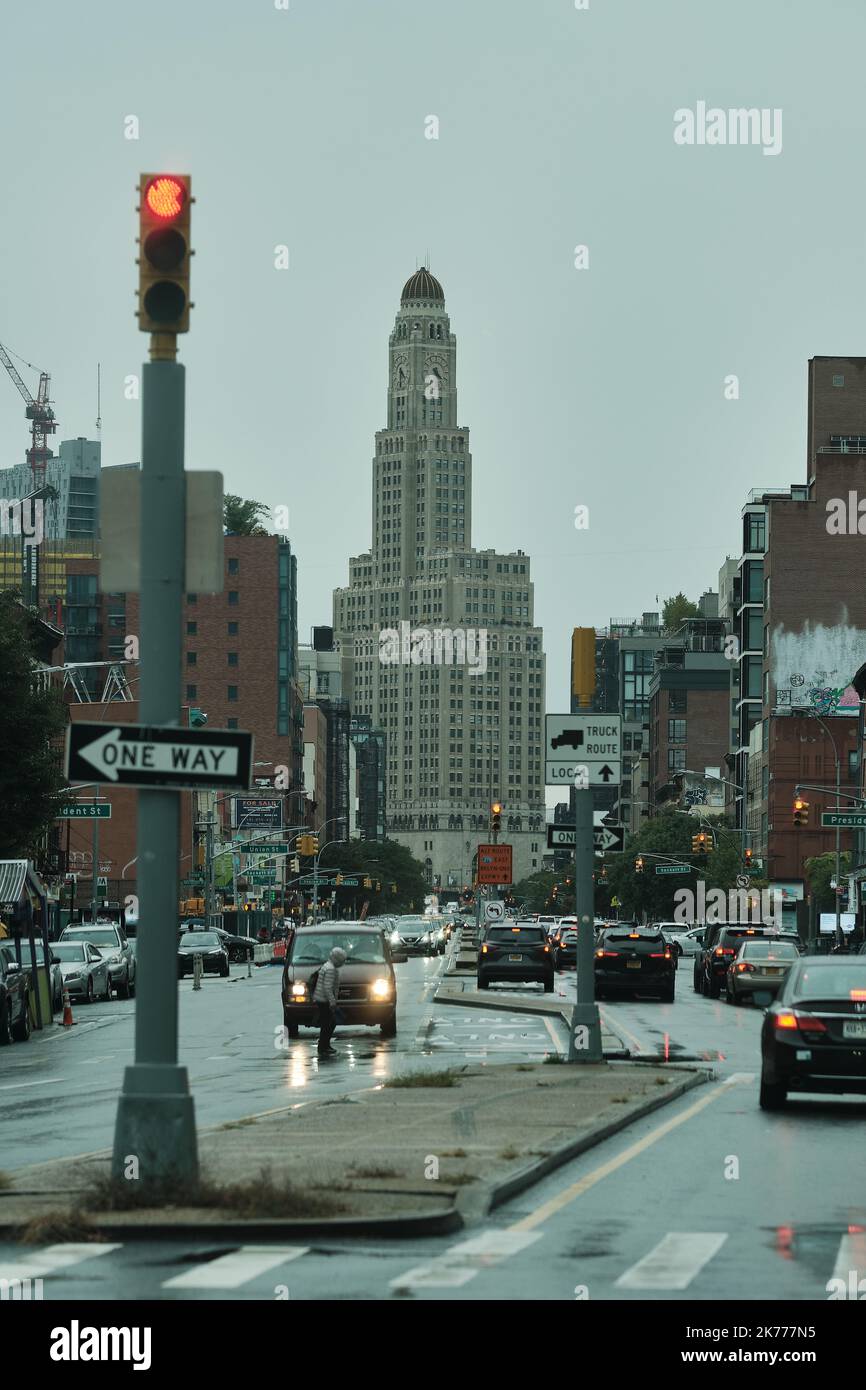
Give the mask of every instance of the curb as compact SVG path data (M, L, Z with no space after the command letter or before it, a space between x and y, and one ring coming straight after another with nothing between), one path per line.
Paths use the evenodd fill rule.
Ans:
M537 1017L551 1018L560 1021L569 1034L571 1029L573 1005L569 1003L557 1004L550 1008L539 1008L536 1003L523 997L522 1002L511 1003L511 999L504 1001L501 995L496 1000L486 997L476 990L452 994L438 990L433 997L433 1004L447 1004L502 1012L506 1010L516 1013L522 1013ZM604 1059L630 1060L631 1055L621 1038L611 1029L606 1029L608 1033L617 1039L619 1045L618 1049L604 1052Z
M101 1219L89 1226L94 1234L133 1240L180 1237L214 1241L259 1239L266 1240L278 1235L347 1237L351 1236L395 1238L447 1234L463 1229L464 1220L455 1204L442 1212L432 1215L369 1218L357 1217L307 1221L282 1218L254 1219L222 1222L164 1221L147 1224ZM15 1239L30 1222L6 1223L0 1222L0 1239ZM57 1212L58 1220L63 1220L64 1213Z
M501 1180L458 1196L456 1206L466 1225L477 1224L496 1208L585 1152L620 1132L636 1121L664 1107L696 1087L709 1081L711 1075L707 1070L692 1071L663 1094L644 1101L616 1119L592 1128L577 1139L568 1141L557 1149Z

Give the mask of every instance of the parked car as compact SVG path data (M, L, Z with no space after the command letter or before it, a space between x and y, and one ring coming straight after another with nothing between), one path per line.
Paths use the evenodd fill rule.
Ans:
M757 940L751 939L742 943L734 959L728 967L726 975L725 994L728 1003L739 1004L746 997L753 997L757 993L778 994L794 962L799 959L799 952L791 942L768 939Z
M794 963L775 1002L765 1012L761 1035L761 1055L760 1106L767 1111L783 1108L790 1092L866 1094L866 957L856 954L845 956L803 956Z
M711 998L718 998L724 985L728 968L744 940L763 939L770 934L766 928L722 923L706 926L702 948L695 958L693 981L695 991Z
M659 923L663 933L673 946L674 942L678 948L678 957L694 957L702 947L704 932L704 926L687 926L681 930L677 924L678 929L675 935L668 931L669 923Z
M572 967L576 969L577 961L578 932L576 928L560 928L553 943L555 968L561 970Z
M252 937L234 935L220 928L215 928L216 932L226 949L230 961L241 962L254 958L255 948L255 942ZM284 929L277 938L275 929L275 940L285 937L287 933Z
M63 1006L63 980L59 961L55 953L54 946L50 946L49 967L50 991L52 1014L60 1011ZM44 973L45 956L42 941L35 941L34 946L37 964L40 973ZM23 951L26 960L29 956L29 946L24 946Z
M554 969L553 954L545 928L534 923L504 925L491 922L480 946L477 958L477 985L479 989L487 989L492 981L536 981L542 983L546 993L554 990Z
M108 966L110 988L115 990L118 997L131 998L135 993L136 961L123 928L116 923L108 920L102 921L97 918L96 922L67 926L61 934L60 941L82 942L86 941L97 947Z
M62 938L52 946L52 953L59 961L64 987L69 993L70 999L81 999L91 1004L96 999L108 1000L112 996L108 961L103 957L99 949L87 940Z
M346 952L347 960L341 968L338 1001L339 1012L344 1023L379 1026L383 1037L394 1037L397 1029L397 984L389 942L381 927L360 924L335 924L301 928L291 942L283 969L281 989L284 1025L290 1038L297 1038L301 1026L318 1027L318 1007L311 997L310 978L327 960L332 949L339 947Z
M686 952L684 948L683 940L693 929L693 923L673 921L658 921L652 925L662 932L671 947L675 962L678 964L679 960ZM702 927L698 931L702 933Z
M197 954L202 956L202 973L214 973L226 978L230 974L229 955L226 947L216 930L185 931L181 936L178 945L178 974L180 978L194 971L194 959Z
M595 999L604 999L613 994L655 994L664 1002L673 1002L675 990L675 969L671 949L661 931L653 927L642 928L625 926L604 931L595 951Z
M17 960L15 946L6 940L0 944L0 1046L10 1045L13 1040L27 1041L30 1037L31 1026L28 994L31 976Z

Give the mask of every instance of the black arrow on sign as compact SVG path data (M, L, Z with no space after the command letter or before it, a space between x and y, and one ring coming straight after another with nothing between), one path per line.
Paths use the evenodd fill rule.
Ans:
M600 770L599 777L606 783L615 775L612 769L607 764Z

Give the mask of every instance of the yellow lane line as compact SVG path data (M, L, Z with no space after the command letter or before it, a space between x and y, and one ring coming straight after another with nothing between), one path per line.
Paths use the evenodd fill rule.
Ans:
M682 1113L659 1126L649 1134L625 1150L541 1205L533 1212L507 1229L514 1231L529 1231L540 1225L606 1177L610 1175L705 1109L730 1089L730 1082L711 1090Z

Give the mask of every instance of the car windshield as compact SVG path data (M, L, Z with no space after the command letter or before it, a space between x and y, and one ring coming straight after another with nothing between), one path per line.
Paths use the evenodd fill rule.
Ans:
M866 968L844 962L834 963L830 965L803 966L797 974L793 984L791 997L798 1002L810 1000L839 999L866 1000Z
M112 928L95 928L91 929L79 929L74 934L64 935L65 940L74 940L87 941L99 947L104 946L115 946L119 944L116 931Z
M221 944L220 939L216 932L197 932L188 932L183 935L181 944L185 946L191 945L196 947L205 946L217 947Z
M290 961L294 965L320 965L327 960L332 949L339 948L346 952L346 964L379 964L385 961L383 938L378 932L352 933L305 933L301 931L294 939Z
M765 941L749 941L742 946L740 954L743 958L754 959L782 959L789 960L797 959L799 954L794 946L789 943Z
M403 918L399 923L399 929L402 931L407 931L412 933L429 931L430 927L429 919L419 918Z
M85 958L85 949L83 944L67 942L59 942L54 944L52 948L53 952L61 962L68 962L83 961Z

